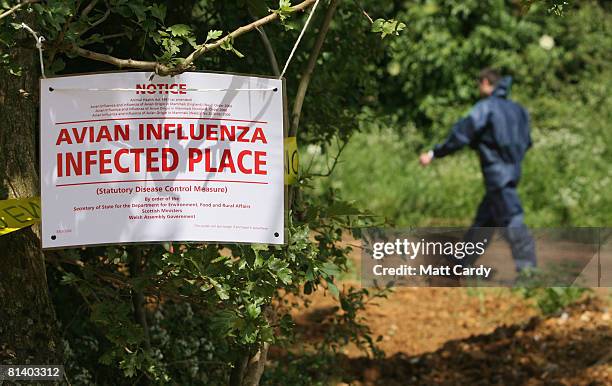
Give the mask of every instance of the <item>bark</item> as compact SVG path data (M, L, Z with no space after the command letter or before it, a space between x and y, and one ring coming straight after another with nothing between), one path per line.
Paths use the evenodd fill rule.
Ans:
M331 0L326 12L324 20L320 28L314 45L310 53L308 62L302 74L293 106L292 117L292 121L289 134L291 136L296 136L298 131L301 113L307 90L320 53L333 18L339 4L339 0Z
M0 237L0 364L62 364L62 352L54 310L49 295L44 261L37 226L22 229ZM14 48L10 53L11 62L22 66L22 77L14 76L4 68L0 68L0 116L2 120L0 127L0 199L39 196L39 184L37 151L38 147L38 82L39 72L38 55L35 49Z
M228 381L229 386L242 386L243 384L244 373L245 373L249 357L247 352L247 355L242 356L235 361L234 366L230 374L229 383Z
M132 289L132 300L135 320L143 329L145 340L144 342L146 350L151 351L150 337L145 306L146 303L143 291L140 289ZM136 278L142 275L143 271L143 256L141 248L136 247L129 250L131 255L130 270L130 274L132 278Z
M262 376L264 371L267 358L267 354L269 349L269 343L264 343L254 356L249 359L246 369L244 378L243 379L242 386L257 386Z

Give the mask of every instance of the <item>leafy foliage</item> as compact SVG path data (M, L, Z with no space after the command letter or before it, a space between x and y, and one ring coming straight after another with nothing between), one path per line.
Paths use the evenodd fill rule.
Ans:
M548 13L568 13L566 1L529 2L527 14L519 3L499 0L465 1L436 0L407 2L343 2L334 17L304 104L299 139L316 162L337 148L333 140L348 141L352 163L339 165L333 179L304 176L298 189L293 190L287 245L280 247L257 245L177 244L100 247L56 252L49 271L52 294L64 336L69 378L80 384L226 384L230 373L265 343L291 344L293 321L283 302L288 296L306 297L315 291L326 291L340 301L322 345L312 349L324 355L304 356L297 362L323 368L341 347L351 341L376 356L376 341L359 315L369 300L387 293L337 288L337 277L347 270L349 248L340 243L343 235L380 220L339 197L339 193L368 203L371 210L411 223L466 220L472 211L472 200L476 195L477 165L465 156L456 164L441 164L436 171L451 177L447 183L405 164L416 152L442 137L448 125L474 101L473 76L482 65L495 64L512 71L519 81L517 99L543 107L532 107L536 144L543 151L529 159L525 173L542 175L522 191L534 194L527 202L529 221L549 224L555 221L591 223L609 218L610 196L603 193L609 179L610 137L604 123L609 122L609 75L603 74L609 63L609 13L595 0L578 6L570 18L548 18ZM116 0L85 2L77 0L49 0L30 4L0 22L0 61L17 75L21 70L10 63L8 52L24 42L15 22L24 19L46 38L45 53L48 74L64 74L116 69L110 65L74 56L74 46L122 57L176 64L191 51L269 12L277 12L283 22L265 26L278 61L284 63L306 17L290 12L290 1ZM270 61L257 32L224 41L221 50L200 57L194 64L199 69L271 75ZM305 37L287 73L288 98L293 100L317 33L314 27ZM289 374L296 384L315 384L317 375L304 376L279 364L266 380L273 384L278 374ZM361 7L378 16L392 15L393 19L378 18L371 26ZM553 39L553 49L547 44L537 43L545 34ZM546 183L552 179L569 181L561 187ZM312 22L320 25L324 12L316 13ZM4 10L16 4L16 0L1 3ZM576 163L587 162L592 166L587 172ZM540 205L551 197L543 194L552 194L554 205ZM597 160L583 149L596 149ZM588 205L606 209L598 215ZM445 205L450 195L458 200Z
M527 154L519 191L525 208L526 220L531 226L599 226L607 224L612 214L612 197L606 193L611 177L609 165L612 158L612 134L609 128L611 99L607 89L612 86L610 17L610 4L594 1L576 2L561 16L550 16L549 3L533 3L526 14L510 2L494 0L458 2L439 0L414 3L396 10L398 19L407 21L407 29L390 43L391 48L382 64L386 70L379 78L378 102L361 111L362 131L354 135L344 151L331 179L321 180L323 189L331 187L341 192L343 198L356 201L356 205L385 216L399 226L438 225L469 225L484 190L477 160L473 153L466 150L448 159L434 161L432 168L422 169L417 162L418 153L443 140L454 122L468 111L478 97L476 78L479 70L486 66L498 67L515 78L511 97L524 105L530 113L534 146ZM320 160L328 153L335 154L336 147L328 150L303 149L302 158ZM322 162L315 162L312 171L326 170Z
M534 279L533 276L526 280L527 284L513 289L527 299L533 299L537 307L542 314L547 316L559 313L570 305L581 299L585 294L589 292L589 289L581 287L564 287L548 286L544 283L538 282L541 279L537 273Z
M381 34L381 38L385 38L385 36L392 35L398 35L407 26L403 23L393 19L389 20L382 19L378 19L373 22L372 29L373 32L378 32Z
M146 380L161 384L226 384L231 373L266 343L282 344L292 342L292 319L280 300L287 295L302 297L317 291L327 291L339 301L338 313L330 322L330 332L321 348L333 351L352 341L370 352L378 352L369 330L359 317L368 297L383 296L349 288L341 291L336 285L336 278L348 269L348 247L340 246L342 235L349 228L366 224L369 217L330 194L316 195L305 186L293 192L293 206L287 227L288 241L285 246L252 245L182 244L95 247L54 252L49 275L52 295L63 330L69 378L80 384L138 384ZM183 0L179 1L113 0L84 2L77 0L50 0L26 5L6 23L0 22L1 51L7 66L11 65L5 52L15 47L16 21L27 15L27 22L46 39L44 47L48 75L115 69L111 65L75 57L74 46L122 58L136 58L171 65L178 64L194 50L222 38L224 31L231 31L271 12L278 13L283 22L265 26L279 61L287 57L306 16L293 14L290 1L240 1L236 2ZM304 117L303 137L312 142L328 141L343 130L345 136L358 126L354 114L361 109L362 101L350 83L355 81L374 91L375 64L383 47L353 3L338 11L317 66L323 76L314 80L306 105L308 111ZM195 63L197 68L247 73L271 74L271 66L258 34L253 32L236 39L224 39L219 50L202 56ZM316 33L306 35L288 73L287 84L292 99ZM346 54L365 44L373 48L367 55L354 55L349 61ZM384 34L400 32L402 25L393 21L380 31ZM323 10L314 15L313 25L323 22ZM326 95L316 95L323 87ZM6 2L5 9L16 2Z
M342 315L335 318L325 347L335 347L352 341L368 349L376 350L367 327L357 321L358 311L363 309L368 291L340 293L333 280L346 266L346 250L335 247L342 227L331 221L326 224L327 229L319 229L316 244L309 239L311 231L308 225L288 226L289 240L285 247L258 245L173 245L170 252L160 246L91 248L70 260L64 255L57 263L62 275L53 276L69 289L53 291L59 311L71 313L78 308L77 324L70 326L75 335L68 334L71 350L77 350L78 345L85 337L77 332L83 329L96 332L90 339L96 341L94 354L88 345L86 359L99 354L99 363L109 367L118 362L126 378L143 375L160 382L185 379L181 372L188 365L190 377L215 383L223 381L234 362L244 352L253 352L262 342L277 343L292 329L288 311L272 307L279 290L297 295L314 291L323 283L330 293L340 299ZM149 339L132 315L132 298L135 291L146 293L154 310ZM136 277L131 269L141 253L146 261L145 270ZM219 378L212 379L209 366L200 365L213 360ZM190 338L200 342L195 347L179 350ZM63 271L66 263L83 268ZM184 323L194 323L202 329L182 327ZM92 368L79 369L74 371L93 373ZM344 342L332 343L341 338Z

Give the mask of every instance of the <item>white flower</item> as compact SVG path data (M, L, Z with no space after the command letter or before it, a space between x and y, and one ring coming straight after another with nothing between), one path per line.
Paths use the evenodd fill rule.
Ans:
M313 144L309 144L307 147L307 153L310 155L317 155L321 153L321 147L317 145Z
M388 73L392 76L398 76L401 71L401 66L398 62L394 61L393 61L388 64L387 69Z
M553 37L546 34L543 34L539 40L539 43L540 47L546 50L550 50L555 47L555 42Z

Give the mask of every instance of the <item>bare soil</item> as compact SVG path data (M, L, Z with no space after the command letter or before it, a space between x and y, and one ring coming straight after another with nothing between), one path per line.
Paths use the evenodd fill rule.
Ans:
M350 344L337 356L338 381L331 384L365 386L428 385L517 385L612 386L612 325L611 292L607 289L596 290L577 303L553 316L544 317L531 300L525 299L517 293L505 288L394 288L388 299L377 299L371 302L362 314L374 337L382 337L378 345L385 353L384 358L373 358ZM312 302L308 308L293 308L293 315L302 341L313 343L321 339L329 325L329 318L339 303L328 293L318 291L307 298ZM359 286L356 276L342 282L341 287ZM352 255L355 266L359 267L359 253L356 249ZM271 357L281 358L284 350L272 350Z
M474 292L459 288L399 288L386 299L377 300L375 305L368 307L364 315L375 337L383 336L379 345L385 352L385 358L377 359L366 356L355 347L348 347L339 356L341 365L339 385L345 384L366 386L381 385L554 385L612 385L612 320L607 296L593 294L554 317L542 317L530 303L507 289L482 289ZM311 342L320 339L326 327L326 318L337 303L334 299L321 293L314 296L312 305L303 312L296 312L295 318L301 335Z

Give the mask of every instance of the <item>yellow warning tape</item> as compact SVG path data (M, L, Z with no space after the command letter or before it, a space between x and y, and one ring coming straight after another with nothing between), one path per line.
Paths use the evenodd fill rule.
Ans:
M40 221L40 197L33 197L29 198L4 200L0 201L0 236L31 225Z
M298 181L298 177L299 163L297 145L296 137L286 137L284 140L284 181L285 185L289 185L294 184Z

